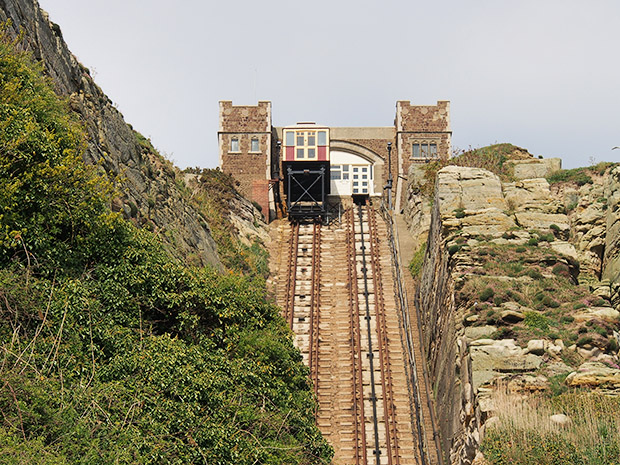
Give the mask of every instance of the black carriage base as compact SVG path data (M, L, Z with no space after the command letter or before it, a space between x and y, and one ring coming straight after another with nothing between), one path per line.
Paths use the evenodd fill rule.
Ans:
M327 214L327 195L329 192L329 172L324 165L315 166L304 169L294 169L289 165L286 170L286 183L285 187L287 198L287 206L289 218L294 221L306 219L324 219ZM296 168L300 164L296 164Z

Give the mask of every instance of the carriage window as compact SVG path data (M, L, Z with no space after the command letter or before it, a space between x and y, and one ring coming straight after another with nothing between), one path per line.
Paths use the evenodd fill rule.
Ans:
M301 132L297 133L297 140L296 145L299 146L303 146L305 145L304 138L305 133Z
M285 138L286 137L285 141L286 146L294 146L295 134L293 131L288 131L287 130Z
M327 135L326 131L319 131L318 134L318 145L323 146L327 145Z
M239 140L237 137L233 137L231 140L231 146L230 151L233 152L239 152Z
M308 150L307 157L310 158L316 158L316 152L314 148L309 148Z
M316 138L314 133L308 133L308 137L307 144L309 146L315 146L316 144Z
M258 138L252 138L251 141L251 151L254 152L259 152L259 142Z
M296 153L297 153L296 157L299 158L305 158L304 155L304 149L302 148L297 148Z

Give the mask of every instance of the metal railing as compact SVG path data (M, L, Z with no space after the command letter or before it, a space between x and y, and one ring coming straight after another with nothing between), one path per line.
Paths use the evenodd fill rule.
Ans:
M400 316L403 332L405 336L406 348L410 364L410 373L413 398L415 406L415 417L418 433L418 445L424 465L430 464L422 411L422 401L420 396L419 385L413 338L411 330L410 315L406 291L403 282L399 252L398 233L395 228L392 213L382 201L380 209L387 226L389 247L390 247L394 278L397 288ZM428 372L422 359L422 371L427 394L426 401L430 416L438 462L443 465L443 457L440 446L438 430L436 424L434 410L430 396ZM418 328L418 333L422 335L421 322L416 312L416 321ZM421 345L420 350L424 358L424 349Z

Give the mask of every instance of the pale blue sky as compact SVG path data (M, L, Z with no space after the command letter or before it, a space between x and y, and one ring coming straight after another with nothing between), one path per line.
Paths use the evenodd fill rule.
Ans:
M257 100L272 100L274 125L285 125L308 119L332 126L392 126L396 100L408 100L418 104L433 104L438 100L451 100L453 145L461 149L508 141L545 157L562 157L565 167L586 166L590 159L620 161L620 151L610 149L620 143L620 3L616 0L525 0L510 2L498 0L392 1L242 1L38 0L54 22L58 23L71 50L94 74L96 80L132 125L179 166L217 166L218 100L232 100L236 104L256 104Z

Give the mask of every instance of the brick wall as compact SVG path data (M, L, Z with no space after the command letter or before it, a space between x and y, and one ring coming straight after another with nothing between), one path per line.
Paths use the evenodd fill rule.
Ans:
M219 145L220 165L223 172L231 174L240 184L237 189L247 198L260 204L265 218L269 217L268 182L270 171L272 144L271 102L260 102L255 106L234 106L231 101L220 101L220 116L218 138ZM255 138L258 142L258 150L252 151L251 142ZM232 142L233 138L238 140L238 150L233 151ZM267 183L267 188L255 187Z

